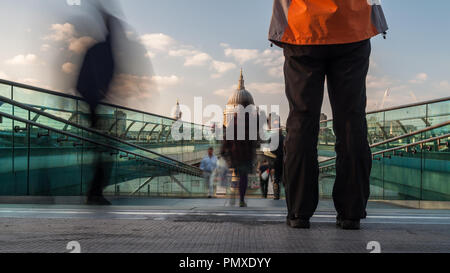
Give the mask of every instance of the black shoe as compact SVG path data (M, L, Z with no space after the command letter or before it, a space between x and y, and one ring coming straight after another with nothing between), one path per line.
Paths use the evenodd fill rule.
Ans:
M291 227L292 228L305 229L309 229L310 227L310 223L309 219L299 219L301 218L291 219L287 218L287 225Z
M345 230L360 230L360 220L341 220L341 222L340 226Z
M340 216L337 216L336 221L336 226L338 227L342 227L342 220Z
M208 199L211 199L212 197L213 196L208 196Z
M87 198L87 200L86 204L88 205L92 205L107 206L111 205L111 204L107 199L102 196L91 196Z

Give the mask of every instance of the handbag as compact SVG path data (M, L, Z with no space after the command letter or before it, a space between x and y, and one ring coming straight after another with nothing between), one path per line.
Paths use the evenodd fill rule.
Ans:
M262 173L261 174L261 179L265 181L268 180L269 176L269 171L270 171L269 169L267 170Z

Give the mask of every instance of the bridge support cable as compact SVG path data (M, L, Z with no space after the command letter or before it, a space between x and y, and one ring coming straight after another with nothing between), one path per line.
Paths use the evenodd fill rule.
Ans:
M382 145L392 142L409 137L416 135L433 130L439 128L450 125L450 121L448 121L429 127L403 135L396 137L380 142L370 145L370 148L375 148ZM322 164L336 159L336 157L331 157L327 159L319 162L319 164ZM441 138L437 139L440 140Z
M136 194L151 182L152 182L152 180L156 177L151 177L149 178L139 187L131 194L134 195Z
M375 156L379 155L383 155L383 156L388 153L394 152L400 150L406 149L407 151L412 147L416 146L420 146L422 150L423 148L424 150L424 145L425 143L434 142L440 142L440 140L450 138L450 134L446 134L444 135L430 138L416 142L405 145L376 152L377 153L372 153L372 156L375 161ZM320 171L326 170L330 168L335 167L336 163L333 163L328 165L320 167ZM336 159L336 157L334 157L321 162L322 163L330 161Z
M183 185L182 184L179 180L172 175L170 175L170 178L177 184L185 191L190 194L191 192Z

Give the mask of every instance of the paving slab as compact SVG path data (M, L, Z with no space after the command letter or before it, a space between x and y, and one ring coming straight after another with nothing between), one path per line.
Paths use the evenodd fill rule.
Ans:
M112 207L95 207L79 205L0 205L0 252L64 253L69 242L78 241L83 253L312 253L347 253L367 253L367 243L374 241L380 244L382 252L409 252L446 253L450 252L450 212L445 210L427 210L409 209L382 203L370 202L368 208L368 218L362 222L362 231L348 231L335 228L335 214L331 200L323 200L311 221L312 225L310 230L301 230L289 228L285 223L286 210L283 201L248 199L249 207L243 209L231 206L220 199L144 199L138 200L122 199L113 201Z

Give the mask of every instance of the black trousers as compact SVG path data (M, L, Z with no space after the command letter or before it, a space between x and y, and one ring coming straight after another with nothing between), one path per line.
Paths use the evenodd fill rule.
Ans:
M268 185L269 179L265 180L264 181L261 177L260 179L260 184L263 198L267 198L268 192Z
M287 206L290 218L304 218L309 219L314 213L317 207L319 198L318 187L318 180L319 172L317 148L320 116L324 92L324 85L326 79L333 114L336 143L335 149L337 154L336 167L336 178L333 191L333 199L338 216L350 220L366 218L366 206L370 193L369 180L372 164L371 153L367 138L366 103L366 79L368 71L371 48L370 40L350 44L306 46L284 45L286 93L290 107L290 111L287 126L288 133L285 141L284 174L283 182L285 186Z
M282 178L276 175L275 174L274 185L273 183L274 191L274 199L280 199L280 183L282 180Z

